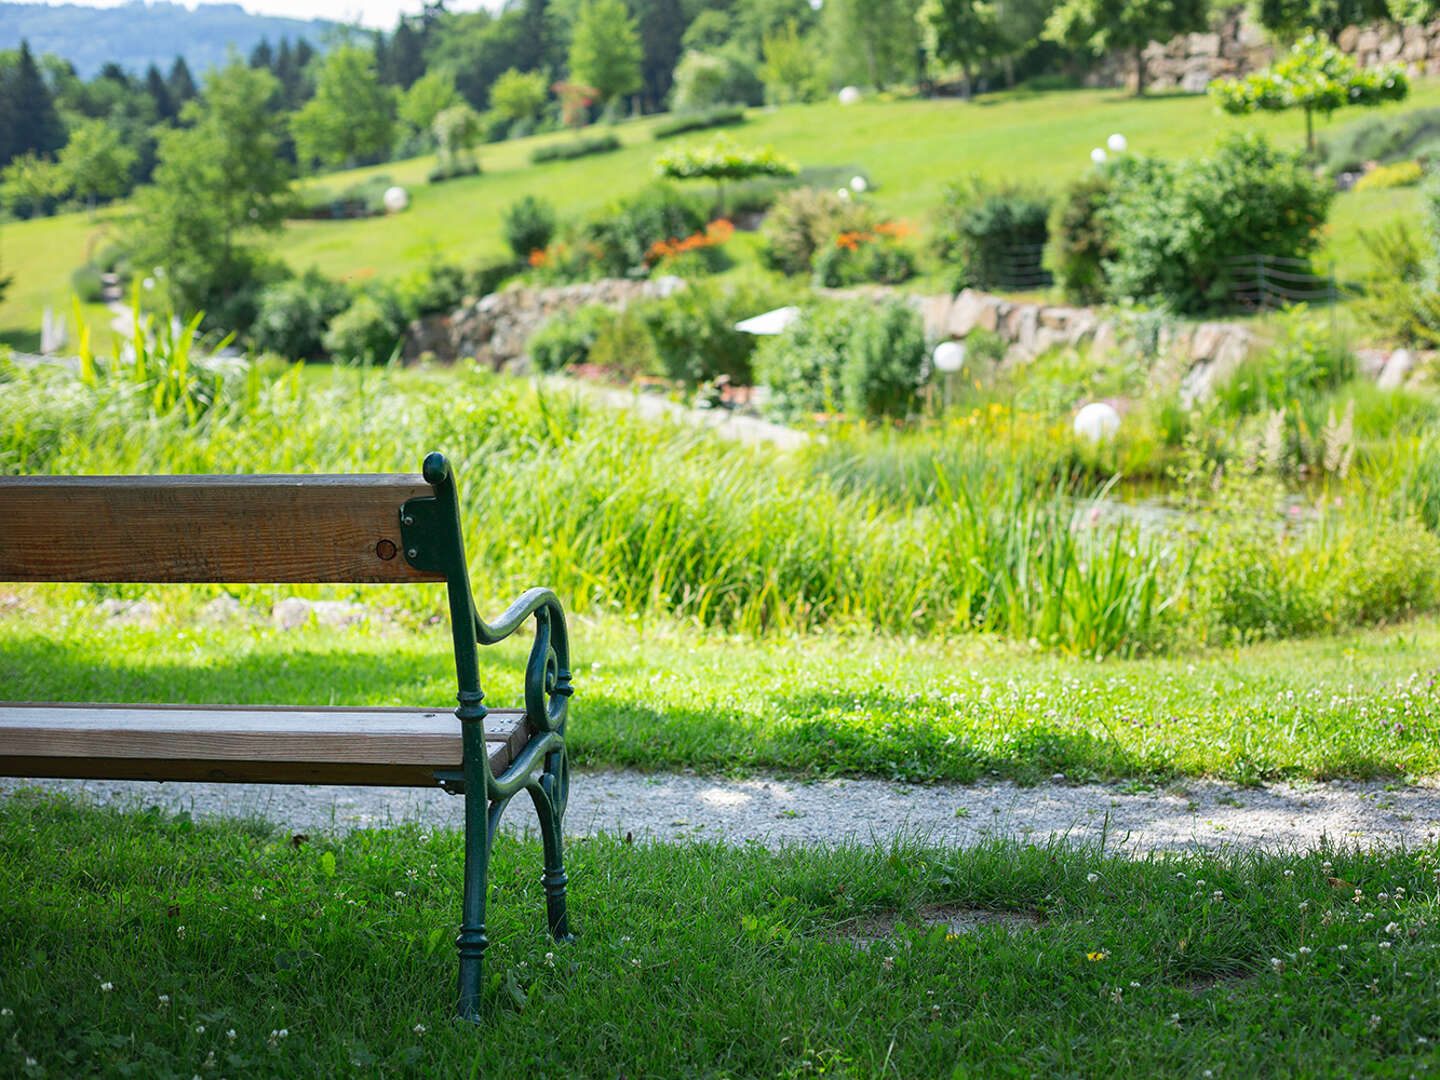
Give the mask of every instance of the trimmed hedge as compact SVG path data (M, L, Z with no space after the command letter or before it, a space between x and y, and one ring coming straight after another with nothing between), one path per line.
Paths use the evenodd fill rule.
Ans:
M609 134L565 142L560 142L535 149L530 156L531 164L539 164L555 161L571 160L592 155L611 152L621 148L621 141L616 135Z
M734 126L746 122L745 110L743 106L724 106L676 114L673 119L657 124L652 133L653 138L658 140L689 132L719 127Z

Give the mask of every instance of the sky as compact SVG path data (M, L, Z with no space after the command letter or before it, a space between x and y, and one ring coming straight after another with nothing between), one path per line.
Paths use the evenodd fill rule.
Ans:
M358 21L368 27L393 29L400 13L419 13L423 0L308 0L239 0L239 6L252 13L303 19L319 18L347 22ZM475 10L484 7L495 10L502 6L503 0L447 0L447 10L459 12ZM128 0L41 0L47 4L70 3L96 7L117 7ZM193 9L198 6L196 0L176 0Z

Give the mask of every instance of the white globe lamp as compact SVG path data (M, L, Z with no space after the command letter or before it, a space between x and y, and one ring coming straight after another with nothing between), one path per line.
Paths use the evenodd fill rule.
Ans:
M1108 137L1106 145L1110 151L1118 154L1123 153L1128 149L1128 140L1122 133L1113 133Z
M846 86L839 91L838 96L838 100L841 105L853 105L859 103L862 97L861 92L858 87L852 86Z
M1093 444L1097 444L1114 436L1120 428L1121 418L1113 406L1104 402L1092 402L1082 407L1074 417L1073 430L1077 436Z
M953 341L944 341L935 348L932 357L935 368L942 373L949 374L960 371L964 367L966 356L966 350L963 344Z
M852 191L857 194L864 194L868 189L868 182L864 176L856 175L849 181L849 186Z
M842 201L848 202L851 198L851 193L849 189L845 187L843 187L836 190L837 197Z
M383 203L387 211L393 214L402 212L409 206L409 193L401 186L392 186L386 190L383 196Z
M1090 159L1094 165L1101 165L1105 163L1107 159L1107 153L1105 149L1101 147L1095 147L1090 153Z

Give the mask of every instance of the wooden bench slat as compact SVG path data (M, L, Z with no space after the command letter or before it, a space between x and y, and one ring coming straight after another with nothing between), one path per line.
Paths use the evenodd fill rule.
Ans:
M434 493L420 476L400 474L360 476L296 475L284 476L56 477L42 476L0 477L0 580L170 583L411 582L444 580L441 575L422 573L411 567L400 549L399 510L405 500Z
M214 780L290 783L367 783L434 787L433 771L459 769L463 756L460 722L445 710L120 705L116 704L0 704L0 775L125 779ZM492 771L502 773L533 733L521 710L496 710L490 712L484 721Z

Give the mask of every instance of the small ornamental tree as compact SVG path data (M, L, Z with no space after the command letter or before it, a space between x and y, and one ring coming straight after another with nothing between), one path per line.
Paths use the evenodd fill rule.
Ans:
M656 172L663 177L673 179L710 179L717 183L717 213L723 213L724 182L728 180L744 180L764 176L789 177L799 173L798 166L769 147L745 148L723 135L706 144L677 147L660 154L655 160Z
M1380 69L1366 70L1329 42L1310 34L1292 46L1289 54L1266 69L1241 79L1218 80L1210 85L1210 92L1222 109L1233 114L1247 114L1258 110L1277 111L1301 107L1305 114L1307 151L1315 152L1313 114L1318 111L1328 115L1345 106L1371 106L1406 98L1410 86L1403 65L1392 64Z

